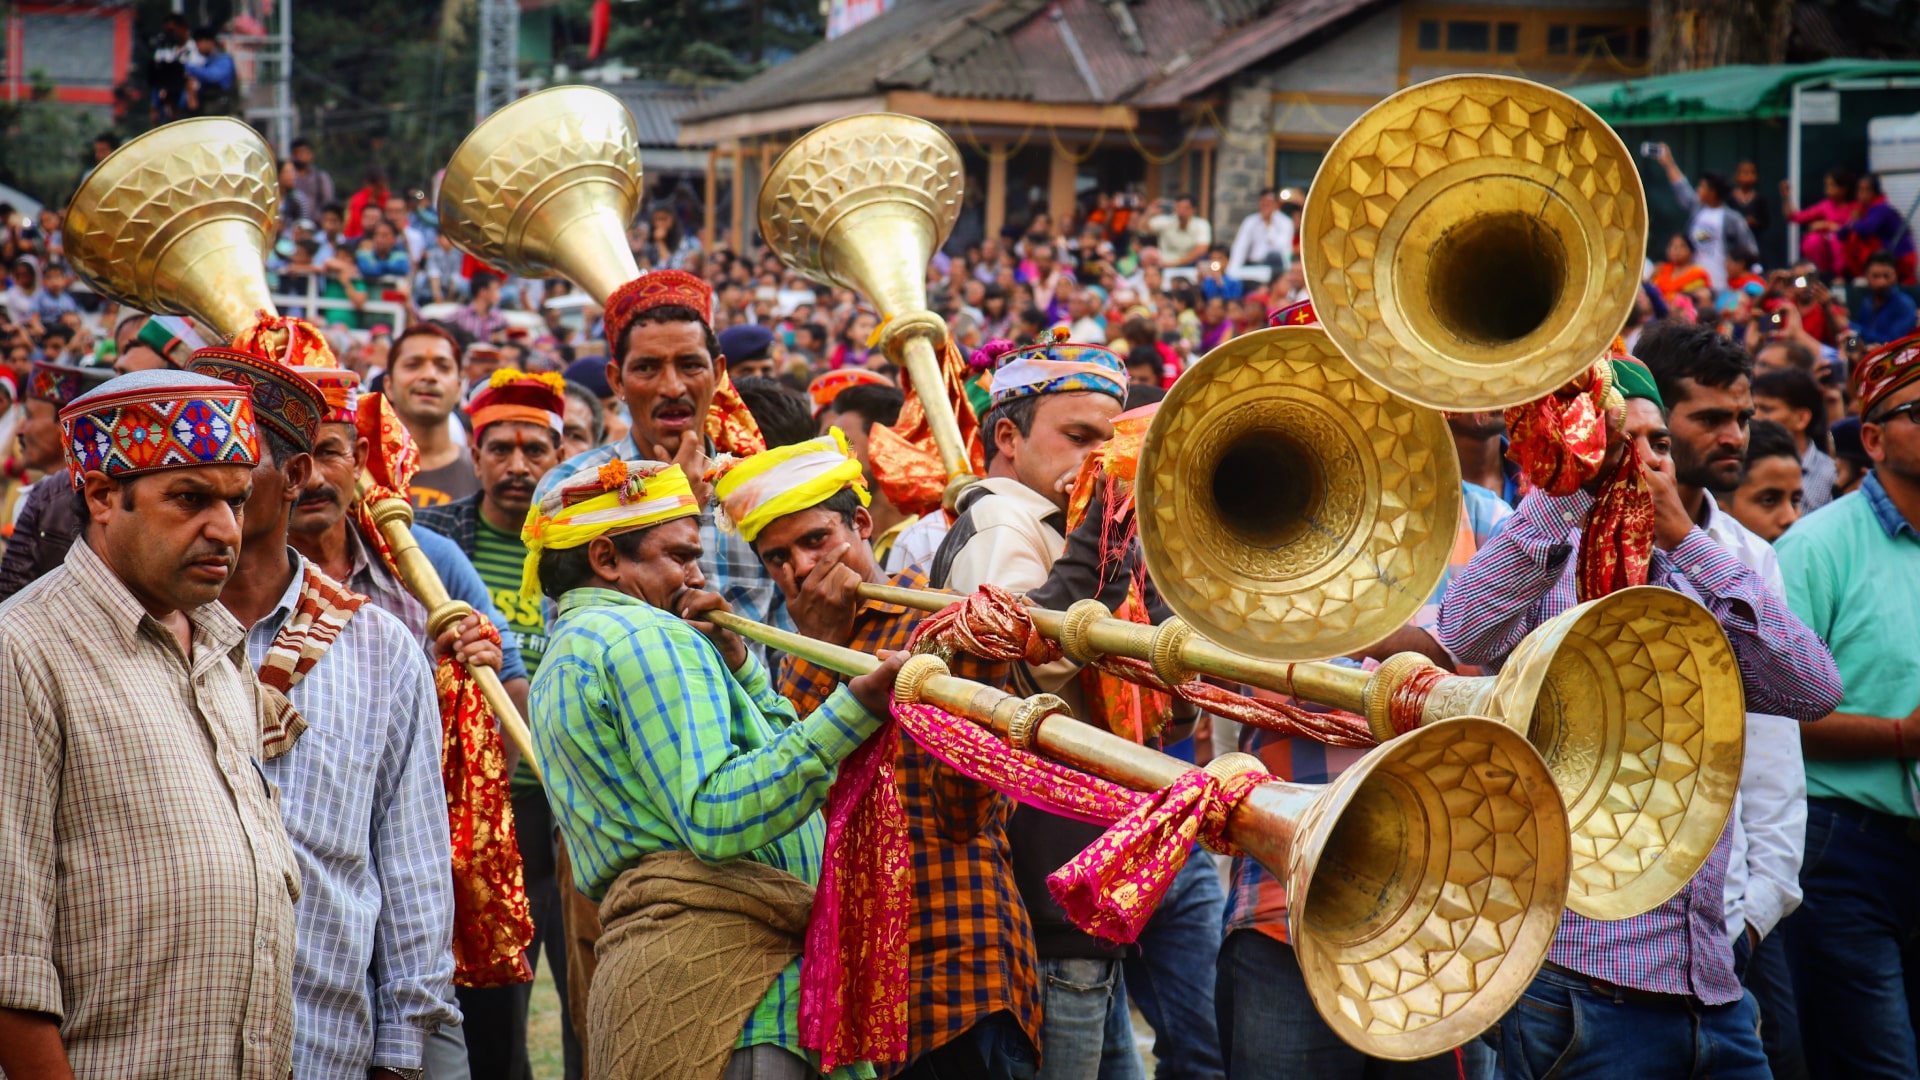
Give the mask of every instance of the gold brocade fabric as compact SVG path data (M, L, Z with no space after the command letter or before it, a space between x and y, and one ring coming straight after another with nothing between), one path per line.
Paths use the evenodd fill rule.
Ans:
M752 414L734 386L728 373L722 371L708 414L705 432L718 451L744 457L759 453L766 449L765 440Z
M888 501L906 514L926 515L940 510L942 497L948 481L919 392L909 381L899 419L891 428L877 426L870 432L869 459L879 488ZM959 349L949 342L941 352L942 389L952 406L974 475L986 473L979 424L964 387L970 370Z

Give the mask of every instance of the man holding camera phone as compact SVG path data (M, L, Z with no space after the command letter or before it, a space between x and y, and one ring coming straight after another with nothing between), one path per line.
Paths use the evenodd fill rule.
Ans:
M1642 154L1660 163L1664 168L1680 207L1689 215L1688 234L1695 246L1697 263L1707 271L1716 295L1727 288L1725 261L1728 250L1758 251L1758 247L1744 217L1727 204L1733 189L1728 177L1714 172L1704 172L1697 185L1690 184L1675 162L1667 145L1663 143L1642 143Z

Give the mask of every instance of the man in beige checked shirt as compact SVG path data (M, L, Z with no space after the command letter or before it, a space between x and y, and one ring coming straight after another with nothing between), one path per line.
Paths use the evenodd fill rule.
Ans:
M248 663L245 632L216 601L235 563L258 441L247 390L199 375L156 369L122 376L77 399L61 413L70 470L89 523L62 566L0 606L0 1072L14 1078L213 1076L284 1080L289 1075L292 1031L291 987L297 874L274 793L259 765L262 691Z

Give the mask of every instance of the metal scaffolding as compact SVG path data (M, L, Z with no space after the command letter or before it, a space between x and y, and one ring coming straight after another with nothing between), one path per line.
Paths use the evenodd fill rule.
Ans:
M518 0L477 0L479 45L475 100L476 120L484 119L493 112L511 102L516 97L519 9Z

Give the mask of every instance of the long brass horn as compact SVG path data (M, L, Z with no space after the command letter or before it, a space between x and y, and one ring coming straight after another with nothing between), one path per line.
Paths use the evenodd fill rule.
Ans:
M1414 615L1436 588L1455 542L1463 493L1450 431L1442 414L1397 397L1358 373L1318 327L1271 328L1233 339L1213 350L1178 379L1151 422L1140 457L1136 490L1140 536L1149 570L1169 606L1207 637L1249 655L1275 660L1314 660L1354 652L1384 638Z
M272 151L252 128L229 118L196 118L169 123L127 142L98 166L75 194L64 221L68 258L95 290L121 304L148 312L187 314L229 339L264 314L278 314L266 278L264 255L279 218L279 189ZM437 632L464 619L472 608L452 599L410 533L411 509L398 498L371 508L409 590L429 608L429 625ZM470 669L508 739L537 772L530 734L493 668L476 665Z
M1564 808L1545 764L1533 747L1508 727L1483 718L1461 717L1426 727L1371 751L1328 786L1275 781L1258 785L1228 820L1228 837L1287 885L1291 937L1317 1010L1342 1039L1370 1056L1408 1061L1444 1052L1476 1036L1513 1006L1544 960L1565 904L1569 845ZM1163 790L1194 766L1072 719L1057 699L1022 699L948 674L942 661L923 654L902 667L894 688L897 701L924 701L982 724L1003 739L1029 745L1043 755L1139 791ZM874 670L876 658L726 613L712 614L717 624L850 677ZM1266 770L1251 755L1230 754L1207 767L1218 777Z
M97 291L138 310L159 314L188 315L229 338L253 320L258 310L273 310L264 257L280 216L280 195L274 154L259 134L242 122L221 116L177 121L152 130L120 147L93 170L70 201L63 228L69 265Z
M1541 752L1558 785L1569 815L1574 854L1568 908L1593 919L1614 920L1645 913L1673 896L1702 866L1729 819L1743 754L1744 700L1731 647L1712 613L1681 593L1637 586L1577 606L1530 632L1497 676L1433 675L1433 665L1416 654L1398 654L1371 672L1325 663L1276 664L1239 654L1200 636L1177 618L1155 628L1114 617L1096 601L1083 601L1065 612L1029 608L1036 627L1081 664L1109 654L1150 661L1161 678L1174 684L1202 675L1276 691L1362 714L1379 741L1389 742L1403 730L1472 714L1497 719L1522 734ZM861 597L935 612L960 598L951 593L862 584ZM1409 701L1402 696L1412 684L1430 687Z
M1367 111L1334 142L1317 173L1303 210L1301 251L1309 293L1330 337L1361 371L1401 395L1435 408L1459 411L1496 409L1539 398L1567 382L1603 354L1630 312L1645 250L1647 218L1639 172L1619 136L1592 111L1566 94L1525 79L1460 74L1403 89Z
M596 87L571 85L549 88L520 99L492 114L466 137L448 161L437 204L441 229L462 251L523 278L564 276L603 305L614 290L641 275L625 237L643 197L637 127L627 108L613 95Z
M819 126L788 147L771 166L758 198L758 219L763 238L784 263L812 279L854 290L872 301L886 320L879 334L882 350L907 374L925 410L949 481L944 500L949 507L960 489L975 479L941 373L937 352L948 339L946 321L927 310L926 267L958 218L965 181L958 149L940 127L919 118L899 114L877 113L848 117Z

